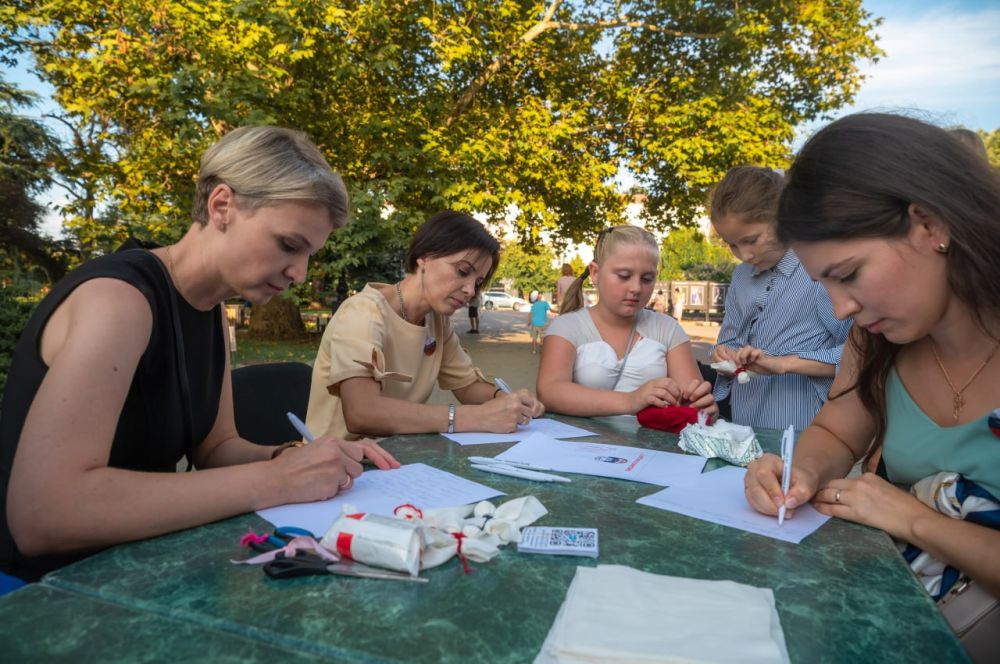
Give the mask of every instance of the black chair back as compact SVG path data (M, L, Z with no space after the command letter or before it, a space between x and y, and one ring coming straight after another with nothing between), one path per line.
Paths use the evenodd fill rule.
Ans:
M309 365L299 362L284 362L243 366L232 371L233 402L236 427L241 437L258 444L275 445L294 440L300 440L301 436L289 422L286 413L292 412L304 420L308 403L312 371Z

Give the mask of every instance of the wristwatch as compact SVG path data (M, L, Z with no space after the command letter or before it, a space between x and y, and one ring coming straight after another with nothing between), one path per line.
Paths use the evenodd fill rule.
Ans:
M456 411L454 403L449 403L448 416L447 433L454 433L455 429L455 413Z

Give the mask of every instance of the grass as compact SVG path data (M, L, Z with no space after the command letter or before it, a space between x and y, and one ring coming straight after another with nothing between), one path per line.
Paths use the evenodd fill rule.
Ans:
M299 341L274 341L252 340L247 337L245 331L237 331L237 350L233 353L231 358L233 367L260 363L297 361L312 364L315 359L320 340L320 335L311 335L306 339Z

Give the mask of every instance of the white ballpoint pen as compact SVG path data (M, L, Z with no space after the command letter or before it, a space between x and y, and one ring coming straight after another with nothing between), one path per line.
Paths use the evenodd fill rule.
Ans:
M468 459L470 463L485 465L496 465L509 466L528 470L539 471L553 471L552 468L538 466L528 463L513 461L508 461L495 458L479 456L470 456Z
M496 377L494 381L495 386L504 393L510 394L513 392L509 386L502 378Z
M794 427L790 425L784 432L782 438L781 454L783 463L782 481L781 485L783 496L783 502L786 498L790 487L790 480L795 442ZM786 507L784 503L779 507L778 514L778 524L780 527L783 523L786 511Z
M303 437L306 441L311 443L316 438L310 431L302 420L300 420L293 412L287 412L286 415L293 426Z
M471 464L472 468L486 472L514 477L536 481L549 482L560 482L567 483L571 481L567 478L562 477L515 467L498 464Z

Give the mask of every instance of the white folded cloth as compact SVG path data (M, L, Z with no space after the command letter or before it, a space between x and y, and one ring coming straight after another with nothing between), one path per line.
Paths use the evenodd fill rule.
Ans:
M535 664L660 663L728 662L744 664L789 662L783 634L771 590L728 581L712 581L657 575L618 565L600 565L595 568L579 567Z

